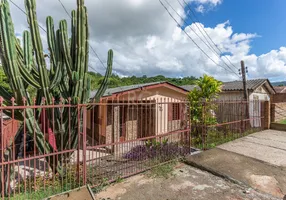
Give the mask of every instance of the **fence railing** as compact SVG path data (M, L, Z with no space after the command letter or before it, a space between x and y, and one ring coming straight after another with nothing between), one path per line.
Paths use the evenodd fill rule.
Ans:
M17 130L15 137L5 138L3 116L0 121L1 129L1 188L2 199L39 199L89 184L93 188L97 188L110 182L142 172L158 165L198 151L198 149L208 149L223 143L246 135L263 127L263 102L213 102L211 109L205 103L202 116L210 115L216 120L211 123L191 123L192 115L189 102L177 99L154 98L141 100L114 99L92 104L71 104L71 100L66 100L53 101L55 105L45 105L44 101L39 105L32 105L25 101L24 106L18 106L13 102L6 106L3 101L0 107L0 116L9 115L12 121L18 120L17 127L12 126L12 131ZM10 141L8 145L4 144L6 140Z
M152 167L190 153L194 151L190 145L190 128L188 106L188 102L181 100L169 100L160 98L156 99L133 100L129 101L124 99L107 101L91 104L71 104L71 100L66 100L61 99L53 105L45 105L44 101L39 105L34 105L24 100L24 106L19 106L12 102L6 106L3 101L0 107L0 116L9 116L12 121L18 120L19 127L12 126L12 131L16 130L16 137L5 134L5 124L2 117L0 122L1 128L1 142L2 146L1 153L1 198L20 199L39 199L88 184L93 187L97 187L108 182L150 169ZM9 145L4 144L8 139Z
M221 144L243 137L257 131L264 129L265 125L265 101L260 101L255 100L251 101L215 101L206 103L205 101L201 103L203 112L202 117L199 123L192 123L192 146L200 149L205 150L213 148Z

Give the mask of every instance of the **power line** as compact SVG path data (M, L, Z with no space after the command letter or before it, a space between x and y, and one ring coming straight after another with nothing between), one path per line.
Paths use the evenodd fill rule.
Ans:
M89 44L89 46L92 51L100 62L102 66L106 69L107 69L105 65L104 64L104 63L100 58L92 46ZM70 19L71 17L71 16L64 5L61 0L58 0L61 5L62 6L66 13L69 17Z
M71 16L61 1L62 0L58 0L62 7L65 11L67 15L71 18Z
M217 63L200 47L188 33L183 28L180 24L174 17L170 12L166 6L165 6L161 0L159 0L159 1L164 8L168 13L170 16L177 24L181 29L187 36L188 38L192 40L192 41L197 47L198 48L202 51L203 54L207 57L216 65L221 67L227 71L231 72L232 73L233 73L240 78L238 74L237 74L233 71L229 71L228 69Z
M194 30L190 25L189 27L197 36L210 50L212 50L217 57L222 60L222 61L227 67L228 68L235 73L231 67L225 62L215 50L211 48L212 47L208 45ZM185 24L187 24L186 20L179 14L167 0L164 1L171 7L171 8L181 19Z
M210 36L206 31L202 25L200 21L193 10L185 0L183 0L184 4L186 5L193 15L196 21L200 22L198 23L200 27L208 38L220 53L223 54L223 53L220 49L215 43ZM222 56L226 58L231 65L237 69L240 69L234 65L229 59L228 57L224 56ZM188 14L192 20L192 18L191 15L188 12ZM180 4L181 5L180 1L178 0L177 0ZM197 26L197 23L194 24ZM191 21L195 22L194 20Z
M16 7L27 16L27 13L19 6L11 0L8 0ZM44 32L48 32L39 24L38 25Z
M107 69L104 63L97 53L93 47L89 44L89 46L92 51L95 55L101 64L105 69ZM67 15L71 18L70 14L69 13L64 5L61 0L58 0L61 5L65 11ZM120 66L121 66L118 62L114 61L115 62ZM114 69L113 70L116 72Z
M194 24L203 36L206 41L215 52L215 53L219 54L217 52L210 43L206 37L205 34L204 35L200 28L197 24L198 23L195 23ZM180 5L183 9L185 9L185 5L184 7L181 2L179 1L181 0L177 0ZM189 13L188 11L187 14L191 19L193 22L195 22L192 18L192 17Z
M9 0L13 5L21 11L21 12L27 16L28 16L26 12L19 6L11 0ZM44 32L48 32L41 26L38 22L38 25ZM87 65L96 72L99 73L99 72L92 67L93 66Z

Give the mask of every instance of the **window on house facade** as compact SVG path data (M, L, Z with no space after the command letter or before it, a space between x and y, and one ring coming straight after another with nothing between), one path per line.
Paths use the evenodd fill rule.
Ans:
M138 112L137 114L138 106L128 106L128 114L127 119L128 121L132 121L137 120Z
M112 125L113 121L113 109L112 105L108 105L107 108L107 117L106 115L107 119L107 126Z
M92 112L91 116L92 120L95 124L99 124L99 120L100 122L99 117L99 107L97 104L96 107L95 105L91 111Z
M169 107L168 111L169 109L169 115L168 117L169 121L175 120L179 120L180 118L180 104L178 103L171 103L173 104L169 104L168 108Z

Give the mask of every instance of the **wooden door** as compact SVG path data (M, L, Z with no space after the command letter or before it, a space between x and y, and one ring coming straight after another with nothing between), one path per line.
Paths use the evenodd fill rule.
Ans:
M120 128L119 132L120 142L122 142L126 140L126 129L127 113L127 107L125 106L120 106L119 117L119 123L120 127L119 130Z

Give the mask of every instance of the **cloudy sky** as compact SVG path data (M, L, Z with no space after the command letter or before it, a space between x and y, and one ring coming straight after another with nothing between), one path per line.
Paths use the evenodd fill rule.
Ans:
M105 64L108 49L112 48L114 52L114 72L122 76L141 75L153 76L161 74L172 77L211 75L221 80L227 80L238 79L237 75L241 60L244 60L249 69L249 78L261 78L266 77L273 81L285 80L286 74L286 41L285 37L286 18L284 9L286 5L284 0L265 0L263 4L258 0L242 0L238 1L228 0L185 0L187 4L182 0L161 0L181 27L171 17L158 0L85 0L88 9L91 34L90 43ZM38 18L41 24L45 29L45 18L49 15L53 16L56 22L62 19L70 19L58 0L37 0L37 8ZM28 26L24 14L11 4L12 15L16 31L19 37ZM105 70L91 50L90 59L91 71L95 70L101 73ZM77 0L61 0L68 12L75 8ZM23 0L13 0L17 5L24 9ZM44 32L42 32L44 42L46 37Z

